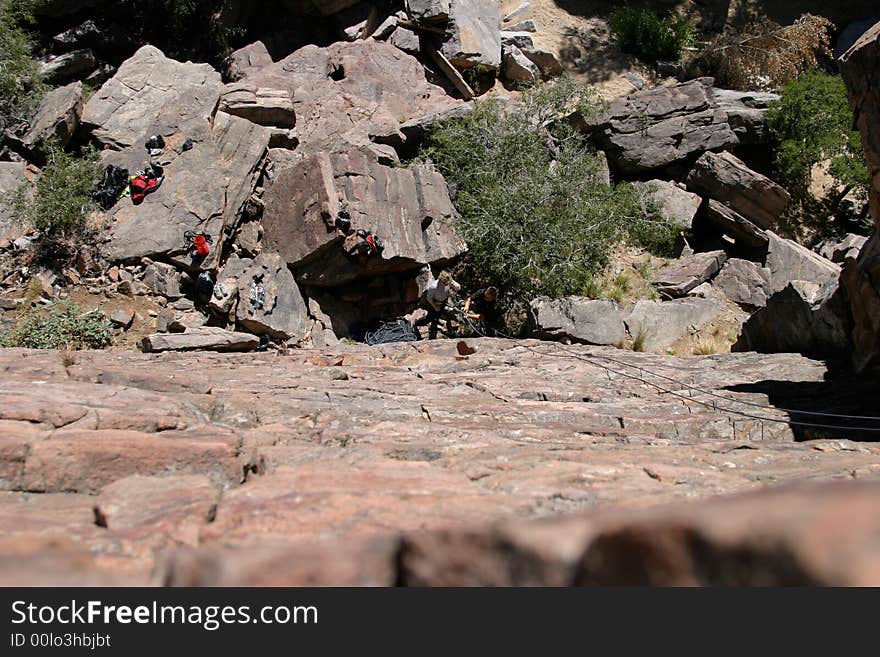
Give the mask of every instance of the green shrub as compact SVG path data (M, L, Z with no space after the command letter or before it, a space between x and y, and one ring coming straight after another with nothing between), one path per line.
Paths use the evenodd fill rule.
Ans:
M97 349L107 347L112 341L112 326L99 309L83 313L74 303L62 303L51 307L48 311L32 310L22 317L15 326L4 335L0 335L0 347L19 347L39 349Z
M497 286L522 299L544 294L554 297L589 292L593 277L603 269L611 248L622 240L653 241L655 246L673 239L675 231L660 217L655 208L645 206L636 190L628 185L609 186L603 183L602 161L563 117L576 108L586 114L600 110L594 92L565 78L555 83L544 84L523 95L520 105L508 108L495 99L477 103L470 115L442 122L433 133L424 157L434 163L448 182L459 217L456 227L469 245L470 277Z
M785 85L782 90L780 100L772 106L767 116L767 121L779 144L774 163L779 177L796 199L803 200L808 198L811 173L815 165L826 160L831 161L830 172L836 182L847 190L858 188L867 191L870 181L859 133L852 128L852 113L848 100L845 84L839 75L832 75L819 70L809 70Z
M30 185L24 184L13 195L12 206L21 223L32 226L40 231L43 238L51 240L73 236L82 230L89 212L98 208L91 198L101 173L97 161L97 152L93 149L86 149L79 157L66 152L55 144L48 144L47 148L46 163L31 192Z
M696 39L696 33L692 24L686 19L675 16L662 17L652 10L621 7L612 12L609 19L612 36L617 45L625 52L631 53L648 62L654 62L660 60L679 60L685 48L692 46Z
M21 26L30 19L21 2L12 0L0 0L0 130L10 127L27 119L36 107L45 90L40 78L39 65L32 57L31 46L28 35Z

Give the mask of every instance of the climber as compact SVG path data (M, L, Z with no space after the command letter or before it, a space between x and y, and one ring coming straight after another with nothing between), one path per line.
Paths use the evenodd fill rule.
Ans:
M347 252L349 256L362 255L366 256L375 255L380 255L384 247L382 242L378 235L374 235L372 232L358 229L356 233L357 241L349 248Z
M420 306L427 311L426 315L415 322L414 327L429 325L429 338L434 340L437 336L438 324L441 319L445 319L448 332L451 309L446 304L452 292L457 292L462 288L452 277L451 272L443 270L439 275L437 279L430 284L420 300Z
M481 332L488 337L494 336L499 329L499 314L497 306L498 291L496 287L491 286L478 290L469 296L465 302L463 311L466 318L482 323Z

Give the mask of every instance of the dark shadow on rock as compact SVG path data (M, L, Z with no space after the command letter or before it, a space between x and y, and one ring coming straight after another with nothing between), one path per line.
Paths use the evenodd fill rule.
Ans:
M564 68L585 76L590 84L606 81L630 69L633 63L632 58L620 52L609 40L607 31L597 26L590 29L566 27L563 32L564 41L559 53L560 61Z
M880 420L869 420L841 417L814 415L809 413L824 413L848 416L880 416L880 406L877 402L880 394L880 378L876 376L855 376L844 363L828 362L829 369L823 382L810 381L796 382L770 379L749 384L732 385L725 389L731 392L767 395L770 406L780 409L788 409L789 419L794 423L791 427L797 442L821 439L831 439L867 442L880 442ZM733 403L732 408L754 415L767 415L762 409ZM830 425L831 428L808 425Z

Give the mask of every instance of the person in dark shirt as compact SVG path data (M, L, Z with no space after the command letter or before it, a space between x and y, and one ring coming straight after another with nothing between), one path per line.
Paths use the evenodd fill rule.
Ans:
M464 310L465 315L471 319L482 323L483 327L483 332L488 336L494 336L499 329L499 321L500 317L497 306L498 291L496 287L492 286L480 289L469 296L465 303Z

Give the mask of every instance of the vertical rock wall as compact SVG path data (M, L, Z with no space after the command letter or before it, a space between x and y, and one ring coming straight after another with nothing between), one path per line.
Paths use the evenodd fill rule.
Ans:
M861 133L868 166L873 178L870 199L871 213L876 225L880 228L880 22L864 34L860 40L841 58L841 68L848 87L856 125ZM854 359L857 369L864 370L880 363L880 242L876 233L865 246L857 260L848 259L841 277L848 296L854 321L853 338L855 347Z

